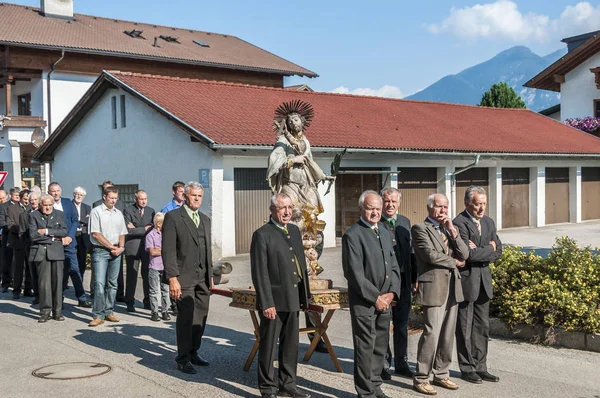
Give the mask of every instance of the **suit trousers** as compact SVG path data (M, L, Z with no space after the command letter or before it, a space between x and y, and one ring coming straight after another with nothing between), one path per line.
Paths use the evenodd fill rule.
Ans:
M89 235L84 234L80 234L76 236L77 247L76 248L77 260L82 281L86 270L87 263L88 245L90 245L89 239Z
M432 372L435 378L442 379L449 377L449 367L451 363L458 306L454 295L455 285L454 278L450 277L449 290L444 305L438 307L430 306L423 306L424 316L424 330L418 343L417 362L416 372L414 378L415 383L423 383L428 382Z
M408 364L407 348L408 342L408 332L409 318L411 307L411 287L405 286L405 273L402 273L402 282L400 298L396 301L396 305L392 309L393 331L393 357L395 370L399 370L405 368ZM392 361L392 352L389 346L388 347L383 366L387 370L391 367Z
M260 340L258 362L258 386L261 394L276 394L278 388L283 390L290 391L296 389L297 361L298 357L299 335L299 312L277 312L276 319L272 320L268 319L263 316L262 311L260 311L260 330L259 328ZM279 364L278 379L278 383L275 382L274 367L275 353L279 339L279 347L277 359Z
M26 291L32 288L31 275L28 266L27 257L27 253L25 249L13 249L13 273L12 271L13 279L13 293L21 293L24 280L24 287Z
M210 298L210 291L203 280L201 283L193 287L181 289L181 297L177 301L178 313L176 321L176 330L177 348L178 354L176 358L177 363L184 364L190 361L192 355L196 354L200 347L207 320Z
M34 296L39 298L39 277L37 268L36 264L32 261L28 261L29 256L30 252L30 248L28 245L25 251L26 259L26 260L29 272L31 276L31 287L34 293Z
M117 279L117 291L116 296L119 300L125 297L124 288L125 290L124 277L124 262L125 256L121 255L120 265L119 267Z
M62 312L62 299L63 261L55 261L45 260L40 262L35 263L39 279L38 281L39 291L39 300L40 314L43 316L49 316L51 311L55 317L60 316Z
M457 356L461 372L487 372L487 358L489 335L489 304L490 300L485 291L483 285L480 286L479 295L475 302L463 302L458 305L458 313L456 329Z
M354 350L354 378L355 388L359 397L374 397L382 394L381 386L382 382L381 374L383 367L383 361L389 342L389 328L391 317L391 309L381 312L377 311L372 315L357 316L353 314L351 308L351 320Z
M149 256L146 252L146 255L138 256L126 256L126 273L125 300L128 305L134 305L135 301L135 295L138 278L138 272L141 267L141 272L143 287L144 299L144 303L149 302L149 287L148 276Z
M75 247L65 246L64 249L65 257L63 275L63 289L66 290L68 284L68 280L70 276L75 292L75 295L78 301L85 301L85 290L84 290L82 277L80 273L77 255Z
M6 247L3 241L2 250L2 281L1 283L2 287L10 287L12 283L12 271L13 249L10 247ZM7 239L7 236L2 235L2 239Z

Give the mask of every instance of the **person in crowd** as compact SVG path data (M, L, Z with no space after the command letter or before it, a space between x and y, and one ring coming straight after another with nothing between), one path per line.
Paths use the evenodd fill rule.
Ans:
M163 282L164 267L161 254L162 240L162 228L165 216L163 212L157 212L153 219L153 227L145 237L145 248L149 256L149 266L148 275L150 300L151 320L154 321L167 321L171 320L168 310L170 306L169 289L169 285Z
M135 194L134 204L126 208L123 212L124 217L128 231L125 242L125 251L127 271L126 274L126 290L125 295L128 312L135 312L135 293L137 285L138 275L138 271L141 269L144 296L143 303L145 309L150 309L148 275L149 256L144 247L145 236L152 227L155 211L147 205L148 200L146 191L138 190Z
M173 199L168 203L162 207L161 212L163 213L167 213L172 210L179 208L185 203L184 188L185 184L180 181L176 181L172 186L172 191Z
M78 214L76 209L71 200L67 198L62 198L62 189L59 183L53 181L48 187L48 192L54 199L54 208L63 212L64 217L67 224L67 236L63 238L63 244L65 253L63 277L63 290L68 289L68 279L70 278L74 288L76 298L78 301L78 306L85 308L92 308L92 303L87 299L83 284L82 277L80 273L76 250L76 233L79 223Z
M418 343L416 372L413 381L413 389L427 395L434 395L438 392L430 383L430 377L433 372L433 384L454 391L460 387L449 378L449 368L452 358L458 303L463 301L463 296L459 273L469 255L469 251L448 214L448 198L442 194L432 194L427 199L428 217L421 223L412 226L413 247L418 269L418 278L417 303L421 305L424 313L424 330Z
M391 301L400 297L401 281L400 270L395 255L391 232L380 222L383 200L376 192L368 190L361 194L358 205L361 214L360 220L349 228L342 238L342 264L344 275L348 282L348 291L354 351L354 384L359 397L375 397L382 398L389 397L381 390L383 363L389 341L389 329L391 317Z
M114 313L114 305L117 292L117 281L121 259L124 249L125 237L128 233L122 212L115 207L118 197L118 189L112 185L106 187L103 192L104 203L92 209L90 220L90 238L93 246L92 259L95 275L95 294L93 302L93 319L89 324L90 328L103 324L105 320L111 322L119 322L120 320Z
M193 365L208 366L209 362L200 356L199 351L208 315L212 277L211 224L210 219L204 214L199 211L202 201L204 189L200 183L193 181L184 186L185 204L179 208L166 213L162 231L162 255L165 277L169 282L170 296L177 302L178 312L176 324L177 355L176 359L177 369L184 373L195 374L196 370Z
M297 362L299 339L299 310L308 308L308 301L310 293L306 264L301 234L297 226L290 223L293 209L292 199L286 194L278 193L271 198L270 208L271 220L253 233L250 252L252 281L256 291L257 307L260 317L260 338L258 366L258 386L263 398L288 397L309 397L310 395L297 389ZM279 339L279 353L278 357L279 369L277 383L275 379L273 362L278 341Z
M392 235L392 240L401 275L400 295L392 309L393 331L393 356L389 345L387 351L381 379L388 380L392 379L389 369L394 358L394 373L413 379L414 374L408 363L408 324L411 307L411 298L416 278L416 264L413 258L411 236L410 232L411 226L409 219L402 215L398 214L398 209L401 202L401 193L395 188L389 187L382 190L383 209L382 220L384 225Z
M77 212L79 223L76 232L76 252L79 269L82 280L83 280L85 272L87 268L87 255L91 250L91 245L89 235L89 219L91 211L91 206L87 204L83 203L83 201L86 195L86 190L78 185L73 192L73 198L72 202Z
M54 208L55 201L51 195L43 195L40 199L40 210L30 214L29 221L29 234L31 245L29 260L34 263L37 269L40 300L40 316L38 322L45 323L51 318L58 321L65 321L62 312L62 283L63 263L65 256L63 245L63 238L67 236L67 227L63 212Z
M117 289L116 302L120 302L125 303L125 298L124 267L124 262L125 256L121 256L119 271L117 279ZM114 206L119 211L123 212L125 208L124 202L120 199L118 199ZM102 192L104 192L104 189L109 186L116 186L111 180L107 180L102 183ZM102 205L104 203L104 199L100 199L92 203L92 208ZM92 284L95 285L95 276L92 262ZM91 294L93 298L94 293L92 289Z
M20 188L18 187L14 187L9 190L10 198L0 205L0 229L2 229L2 239L1 243L2 253L2 280L1 285L2 289L2 293L6 293L12 285L12 272L13 250L8 244L9 236L9 230L7 227L7 211L10 206L18 206L20 202L20 196L19 198Z
M464 200L465 208L453 221L458 230L463 241L469 248L469 254L465 267L460 269L461 279L464 301L459 304L456 331L458 361L462 379L472 383L479 384L483 381L498 382L500 378L488 372L487 363L487 358L489 335L489 307L490 301L493 296L492 275L489 267L490 263L500 258L502 254L502 244L497 234L495 223L491 218L485 215L487 203L487 196L484 188L477 186L471 186L466 189Z
M13 253L12 273L13 277L13 299L19 299L21 294L24 281L24 296L35 296L32 289L31 274L29 270L26 255L26 249L25 242L19 237L20 223L20 215L29 210L29 190L24 190L19 193L20 200L18 205L9 206L7 209L6 218L7 228L9 232L8 237L8 246L12 247Z
M29 206L27 210L20 214L19 223L19 236L25 249L25 256L30 276L31 274L31 285L34 297L32 304L34 305L39 304L39 288L38 281L39 277L36 266L33 262L29 260L31 244L31 240L29 234L29 223L33 212L39 211L39 201L40 195L36 190L29 193Z

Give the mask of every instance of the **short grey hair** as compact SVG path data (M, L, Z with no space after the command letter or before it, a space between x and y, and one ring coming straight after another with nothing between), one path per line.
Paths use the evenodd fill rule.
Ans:
M42 191L40 187L36 185L35 185L31 188L31 192L36 192L38 193L38 197L41 196L42 192Z
M360 196L358 202L358 206L359 208L363 208L365 199L369 195L374 195L378 197L381 202L383 202L381 197L376 191L372 190L365 190Z
M203 185L196 181L189 181L184 187L184 192L186 195L189 194L189 193L191 189L196 190L204 190Z
M161 223L163 222L165 217L165 213L159 212L157 212L154 217L153 220L153 222L154 224Z
M48 194L42 194L40 197L40 204L44 204L42 203L46 200L51 200L52 203L54 203L54 197Z
M141 190L137 190L134 195L134 196L137 200L139 195L141 193L146 193L146 191L139 189Z
M485 190L483 187L479 186L471 185L473 186L469 186L465 192L464 200L465 204L471 204L473 200L474 194L477 193L481 195L487 195Z
M30 200L34 198L38 198L39 200L40 194L40 193L36 191L31 190L29 194L29 198Z
M86 196L86 190L82 187L78 186L74 188L73 193L73 194L80 193L84 196Z
M274 208L277 207L277 206L279 199L284 199L288 198L291 199L290 196L284 193L279 193L272 195L272 196L270 200L270 208Z
M449 201L446 195L442 193L431 193L427 198L427 207L430 209L434 207L434 200L437 195L440 195L444 197L449 204Z
M402 199L402 195L400 191L397 188L393 187L387 187L381 190L381 197L382 197L387 194L388 195L390 195L396 193L397 193L400 201Z

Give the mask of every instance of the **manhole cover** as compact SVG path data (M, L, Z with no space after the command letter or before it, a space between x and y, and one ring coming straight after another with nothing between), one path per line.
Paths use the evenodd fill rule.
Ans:
M86 362L75 362L73 363L67 363L51 365L40 368L32 372L33 376L45 379L66 380L85 378L100 376L107 373L111 370L111 367L105 364Z

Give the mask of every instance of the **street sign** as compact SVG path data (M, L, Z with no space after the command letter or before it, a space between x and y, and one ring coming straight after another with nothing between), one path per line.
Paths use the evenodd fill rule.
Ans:
M0 186L3 185L4 182L8 174L8 172L6 171L0 171Z

